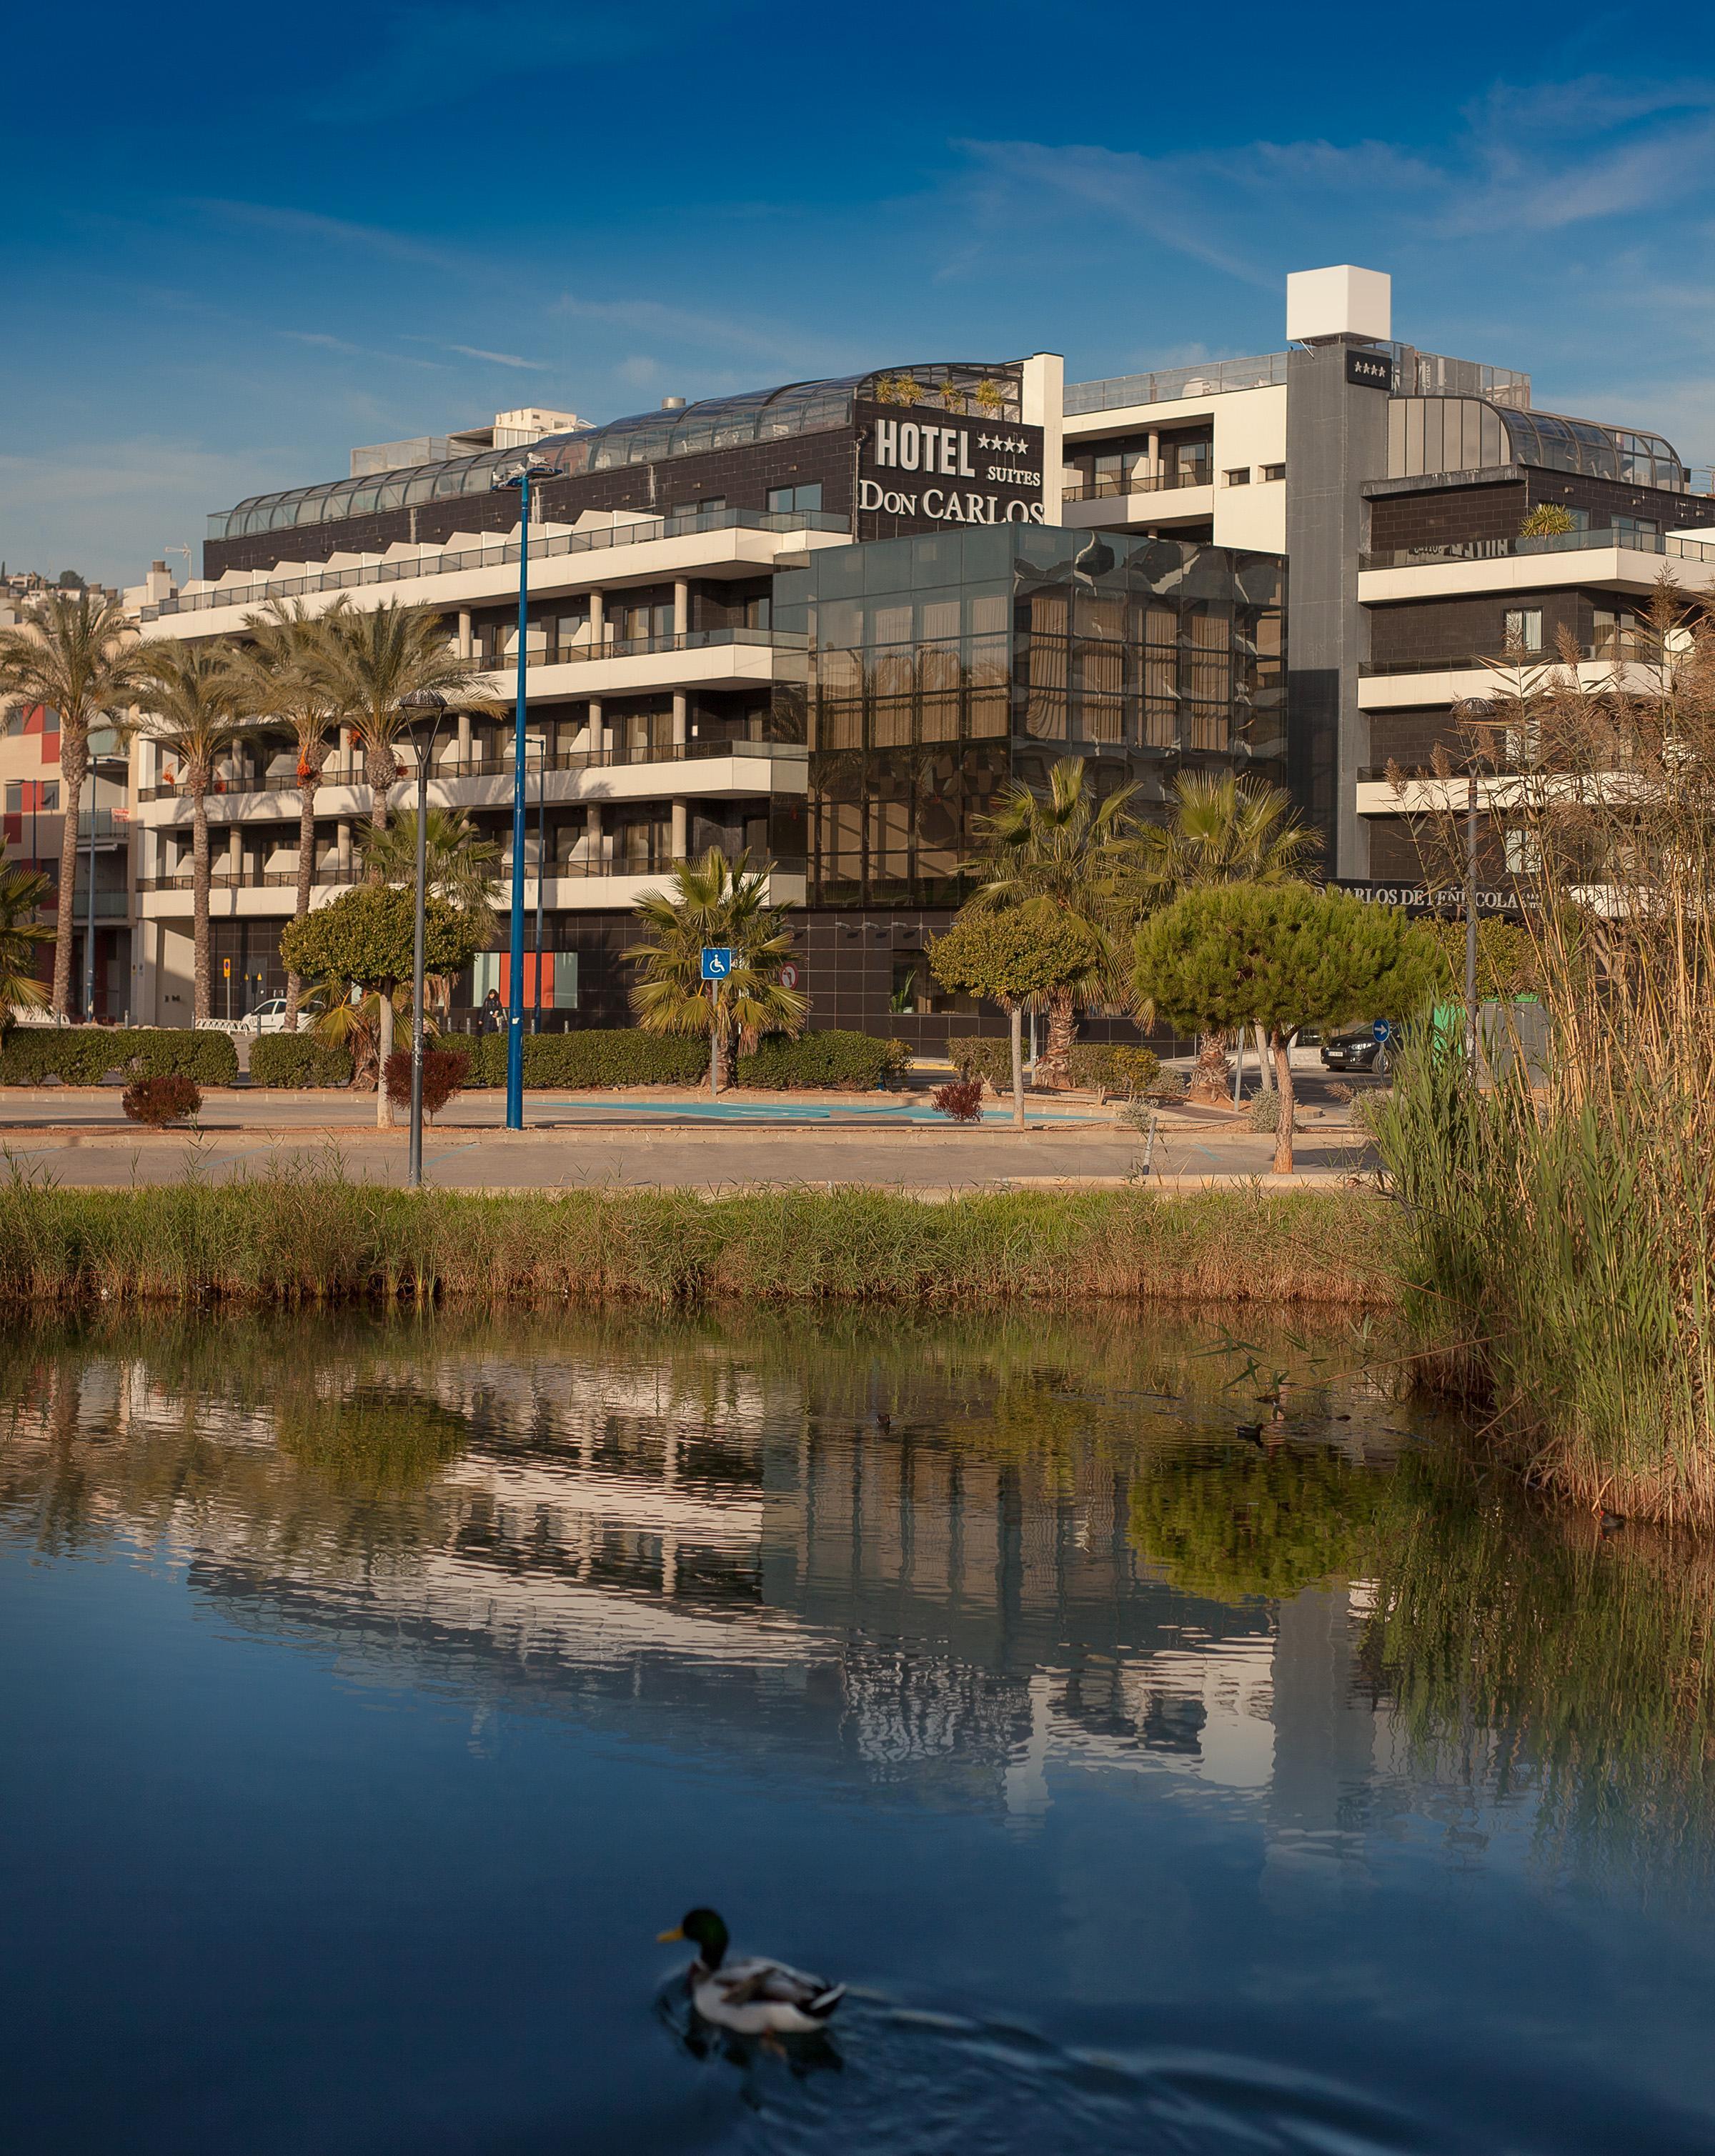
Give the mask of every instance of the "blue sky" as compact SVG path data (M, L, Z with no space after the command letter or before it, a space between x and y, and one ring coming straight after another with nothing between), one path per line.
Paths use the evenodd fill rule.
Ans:
M485 421L507 406L539 402L602 419L660 402L908 360L1064 351L1070 379L1281 346L1286 271L1349 259L1394 274L1395 333L1427 348L1530 370L1541 405L1658 427L1696 464L1715 461L1715 15L1518 3L1502 11L1236 5L1165 10L989 0L968 9L819 8L763 2L393 6L306 0L293 9L25 9L9 27L8 200L0 239L7 393L0 400L0 557L125 582L244 493L342 474L350 445Z

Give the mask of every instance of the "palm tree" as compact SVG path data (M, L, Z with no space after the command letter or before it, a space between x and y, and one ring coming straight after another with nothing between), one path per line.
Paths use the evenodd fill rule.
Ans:
M763 896L769 866L752 871L747 850L731 861L716 847L699 860L677 864L670 891L644 893L635 904L645 937L623 955L639 963L640 978L630 997L639 1025L655 1033L712 1034L718 1082L728 1084L737 1050L750 1050L764 1033L798 1034L809 1009L805 996L780 983L780 968L794 955L785 906L769 906ZM701 952L707 946L732 949L733 967L727 980L711 985L701 978Z
M326 677L348 723L355 728L363 746L366 778L372 789L372 824L377 833L387 829L388 790L400 776L395 744L409 725L408 698L434 691L475 709L497 708L490 699L472 697L471 685L482 670L479 660L460 657L449 647L444 620L434 608L390 601L373 609L331 611L323 617Z
M275 598L264 612L246 615L244 627L249 640L237 654L235 665L244 709L256 717L274 721L290 732L295 751L300 808L295 917L301 918L310 911L315 872L315 808L316 791L343 711L338 683L328 657L330 638L326 624L348 611L350 600L342 593L321 617L309 615L301 599L288 603ZM295 1032L304 984L300 974L288 973L285 1030Z
M1240 779L1230 773L1183 772L1173 783L1170 819L1144 832L1132 886L1147 906L1194 888L1250 882L1275 885L1303 880L1321 855L1322 835L1300 821L1290 794L1281 788ZM1225 1100L1229 1082L1225 1039L1219 1033L1202 1035L1192 1091L1199 1097Z
M490 865L501 859L501 844L483 836L465 810L429 808L424 829L425 888L464 911L493 916L501 891ZM384 830L370 829L359 842L370 875L386 883L414 887L416 873L417 815L414 807L403 809Z
M1118 971L1110 927L1110 912L1122 878L1137 855L1137 825L1131 805L1137 788L1125 786L1097 800L1085 759L1068 756L1053 765L1045 799L1020 783L1003 796L994 814L978 823L983 853L966 865L983 876L970 903L999 909L1046 901L1086 929L1101 958L1082 980L1055 989L1044 998L1049 1023L1043 1072L1050 1084L1071 1083L1071 1051L1076 1038L1077 1007L1118 991Z
M139 700L146 711L136 726L177 762L181 789L193 803L193 879L194 1023L202 1024L211 1015L212 989L209 944L209 840L208 802L219 759L249 730L244 721L241 684L234 670L232 649L223 639L193 643L161 642L147 652L147 678L140 686Z
M0 631L0 699L9 704L40 705L59 713L61 798L64 821L57 897L57 926L51 1006L57 1015L69 1015L79 814L91 729L105 720L116 720L133 701L145 670L145 655L117 602L94 598L88 590L51 593L34 607L24 626Z
M54 931L39 925L33 916L44 906L49 880L44 872L23 869L0 858L0 1038L10 1026L15 1009L40 1007L47 1002L47 993L37 974L34 961L38 947L54 939Z

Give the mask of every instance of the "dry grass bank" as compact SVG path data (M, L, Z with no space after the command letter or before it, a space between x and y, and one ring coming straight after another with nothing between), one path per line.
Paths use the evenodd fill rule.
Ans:
M707 1199L689 1193L627 1190L490 1197L439 1190L414 1194L326 1175L290 1172L227 1183L90 1191L18 1183L0 1189L0 1302L35 1306L92 1302L300 1306L393 1299L681 1302L726 1296L771 1301L891 1301L943 1306L1024 1301L1046 1304L1107 1300L1239 1301L1357 1309L1390 1301L1394 1212L1359 1192L1221 1190L1167 1199L1142 1190L977 1194L940 1204L865 1188L780 1191Z

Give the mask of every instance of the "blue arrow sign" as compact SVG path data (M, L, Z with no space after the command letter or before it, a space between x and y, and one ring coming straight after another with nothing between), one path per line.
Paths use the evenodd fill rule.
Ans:
M732 952L731 947L703 947L701 954L701 978L706 981L720 981L729 978L732 970Z
M1378 1020L1373 1023L1373 1037L1377 1045L1385 1044L1390 1037L1392 1029L1389 1021Z

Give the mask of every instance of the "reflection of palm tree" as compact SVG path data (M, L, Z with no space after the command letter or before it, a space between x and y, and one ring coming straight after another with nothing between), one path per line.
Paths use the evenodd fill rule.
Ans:
M794 955L786 908L765 901L768 869L751 871L747 850L732 861L712 847L701 861L678 864L670 891L644 893L634 908L646 933L624 955L639 963L640 978L630 997L641 1027L664 1034L714 1034L716 1063L721 1084L728 1084L736 1050L751 1049L764 1033L798 1034L809 1007L805 997L780 983L780 968ZM731 948L733 968L728 978L711 985L701 978L701 952L706 946Z
M1122 787L1097 800L1086 759L1068 756L1053 765L1046 798L1019 783L1003 797L994 814L978 823L984 850L968 865L983 878L971 900L973 906L999 908L1046 903L1069 915L1087 932L1102 959L1082 980L1054 989L1045 998L1050 1024L1041 1072L1051 1084L1069 1085L1078 1004L1096 1001L1116 983L1107 917L1118 880L1137 852L1136 821L1130 808L1136 787Z
M228 646L220 639L198 644L162 641L148 650L146 677L136 693L147 711L138 727L177 762L180 788L193 801L194 1019L200 1024L210 1017L212 996L209 913L210 870L208 798L213 786L216 765L247 730L239 716L242 701Z
M144 670L144 655L118 601L95 599L87 589L50 593L33 608L23 627L0 630L0 699L11 705L40 706L58 714L61 806L64 816L59 882L52 1008L59 1016L69 1014L80 802L89 762L89 733L103 721L116 717L132 702Z
M0 1037L12 1024L15 1009L41 1007L47 1002L47 991L37 974L35 961L38 948L54 939L54 932L36 923L34 916L45 902L49 883L44 872L26 870L0 858Z

